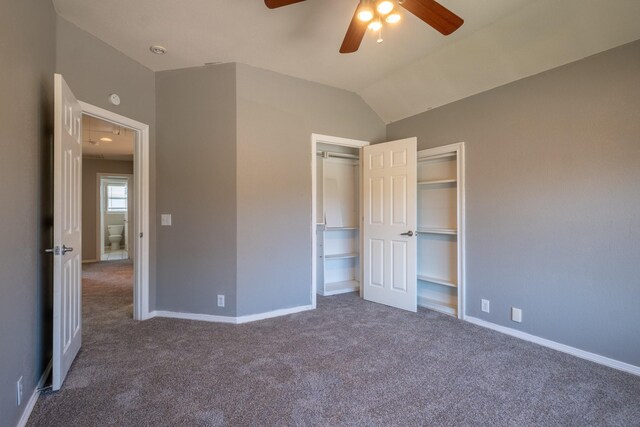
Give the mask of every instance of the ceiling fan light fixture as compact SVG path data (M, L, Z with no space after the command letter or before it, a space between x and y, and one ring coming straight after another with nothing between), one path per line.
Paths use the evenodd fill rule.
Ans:
M400 21L401 20L401 16L400 13L396 12L394 12L390 14L385 18L385 22L389 23L390 24L394 24Z
M368 22L372 20L374 16L374 12L371 8L367 6L362 6L358 12L357 16L360 21L364 22Z
M100 137L100 141L106 142L110 142L114 141L110 138L106 137L102 137L101 139Z
M382 21L381 23L380 19L376 19L376 20L370 22L368 26L368 28L372 31L380 31L383 26Z
M382 15L386 15L390 13L394 8L394 4L392 1L388 0L377 1L376 10Z

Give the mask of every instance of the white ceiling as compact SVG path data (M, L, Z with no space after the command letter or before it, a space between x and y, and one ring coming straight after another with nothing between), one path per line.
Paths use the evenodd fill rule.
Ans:
M383 32L385 42L378 45L371 34L366 34L359 52L342 56L337 52L358 0L311 0L274 10L267 9L262 0L53 0L58 13L66 19L155 71L198 66L211 62L239 62L357 92L387 122L406 117L639 38L640 26L635 18L640 16L640 0L439 0L466 21L454 35L444 37L406 11L402 22ZM163 56L152 55L148 48L155 43L167 47L168 53Z
M133 160L135 135L133 131L127 128L116 125L100 119L85 115L83 116L82 131L83 135L82 144L83 157L88 158L97 158L111 160ZM113 141L100 141L101 138L108 138Z

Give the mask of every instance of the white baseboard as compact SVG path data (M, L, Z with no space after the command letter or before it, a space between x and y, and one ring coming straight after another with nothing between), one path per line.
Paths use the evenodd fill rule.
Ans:
M622 371L640 376L640 366L633 365L603 356L573 347L543 338L520 331L470 316L466 316L465 320L471 323L487 328L518 338L534 343L565 353Z
M17 427L24 427L27 423L40 394L39 389L43 387L46 380L52 368L52 361L50 361L47 366L34 390L31 396L17 425Z
M314 305L307 305L305 306L301 306L283 309L276 310L268 312L256 314L240 316L236 318L236 323L240 324L277 317L293 314L301 312L315 309Z
M203 321L218 323L236 324L240 324L282 316L288 315L300 312L314 309L313 305L309 305L283 309L281 309L268 312L235 317L231 316L221 316L205 314L186 313L160 310L157 310L150 312L148 318L159 317Z
M100 261L96 259L88 259L86 260L82 260L83 265L84 264L89 263L96 263Z

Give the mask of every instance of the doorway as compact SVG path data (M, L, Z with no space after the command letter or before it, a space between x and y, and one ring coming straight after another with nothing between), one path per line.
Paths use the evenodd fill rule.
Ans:
M101 261L104 253L132 263L133 291L133 317L136 321L149 319L149 157L149 129L147 125L98 107L80 101L83 117L92 120L97 120L104 124L111 135L91 134L92 141L108 138L113 141L100 141L106 154L99 154L100 150L94 150L94 156L105 157L121 162L120 168L108 171L94 170L95 183L92 189L97 194L94 204L96 208L95 223L95 230L86 230L95 237L96 244L92 245L96 254L92 261ZM117 248L111 245L109 229L110 216L120 216L122 229ZM124 152L113 143L120 137L130 135L130 152ZM113 184L110 207L108 183ZM112 235L118 235L120 230L112 228ZM85 156L86 150L83 154L83 162L92 155ZM128 166L122 165L128 160L132 163Z
M98 247L99 261L132 260L132 242L133 236L132 231L134 226L133 217L133 203L134 197L133 174L97 173L96 178L96 190L98 207L97 216L97 222L98 226L96 230Z
M360 174L360 156L361 148L369 145L368 141L364 141L316 134L312 134L311 142L312 164L312 279L311 294L312 306L316 308L317 294L327 296L350 292L361 292L360 281L362 274L362 265L360 258L362 243L360 230L362 224L359 192ZM330 179L325 179L325 175L330 175Z

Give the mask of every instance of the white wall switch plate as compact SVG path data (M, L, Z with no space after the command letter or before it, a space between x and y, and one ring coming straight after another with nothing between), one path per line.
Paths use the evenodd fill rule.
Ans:
M161 225L164 226L171 226L172 224L172 219L171 214L161 214Z
M218 295L217 298L217 303L218 307L224 307L225 305L225 296L223 295Z
M512 307L512 314L511 312L512 320L515 322L521 323L522 321L522 311L521 309Z
M490 311L490 301L485 299L482 299L481 302L481 308L483 312L489 313Z

